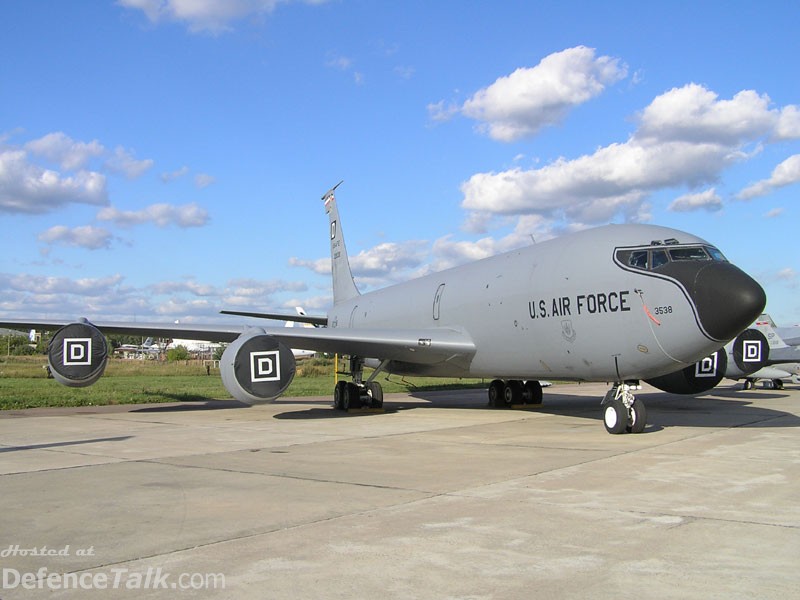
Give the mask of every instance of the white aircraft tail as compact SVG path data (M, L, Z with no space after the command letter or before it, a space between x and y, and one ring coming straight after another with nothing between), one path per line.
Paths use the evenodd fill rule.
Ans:
M785 348L789 347L780 336L775 329L776 325L772 319L768 314L764 313L759 317L754 326L765 335L768 341L769 349L774 349Z
M330 189L322 198L324 202L326 212L329 216L330 228L333 295L334 305L351 299L360 295L353 278L346 249L337 205L334 194L335 190L342 182Z

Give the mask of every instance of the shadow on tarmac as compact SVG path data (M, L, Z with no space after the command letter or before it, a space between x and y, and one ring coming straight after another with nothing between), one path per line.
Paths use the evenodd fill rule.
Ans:
M175 400L183 404L169 404L143 407L133 409L129 412L136 413L160 413L212 410L250 408L250 405L236 400L215 400L211 399L202 401L192 400L188 401L184 400Z
M766 392L739 392L731 389L717 388L705 396L685 396L658 392L637 394L637 398L646 404L648 415L648 426L643 433L653 433L668 427L736 427L743 426L763 428L800 426L800 418L790 413L753 404L790 396L773 390ZM308 409L287 411L273 415L274 419L321 419L362 417L411 410L431 408L442 409L508 410L489 407L485 390L468 389L460 391L443 391L413 392L409 397L397 400L385 399L383 413L372 411L357 411L345 412L317 406ZM591 420L599 423L602 419L600 404L601 397L578 395L546 390L542 406L515 410L534 413L542 413Z
M57 442L19 446L0 447L0 453L15 452L29 450L46 449L69 446L105 442L112 442L125 441L134 437L132 436L120 436L116 437L98 438L91 439Z

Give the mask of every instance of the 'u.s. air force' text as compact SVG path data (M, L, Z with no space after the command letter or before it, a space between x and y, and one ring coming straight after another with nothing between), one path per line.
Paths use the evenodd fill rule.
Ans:
M555 297L550 299L535 299L528 302L529 314L532 319L539 319L553 317L575 316L589 314L626 312L631 310L629 303L629 290L583 294L572 297L568 296Z

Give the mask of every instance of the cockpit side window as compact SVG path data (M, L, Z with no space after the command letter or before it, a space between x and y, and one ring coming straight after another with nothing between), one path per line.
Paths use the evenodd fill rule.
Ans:
M637 250L632 252L631 253L628 262L629 266L636 268L643 269L648 269L648 254L647 250Z

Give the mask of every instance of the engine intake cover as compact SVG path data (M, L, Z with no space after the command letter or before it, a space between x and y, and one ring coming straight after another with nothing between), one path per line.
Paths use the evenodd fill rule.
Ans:
M676 372L646 380L650 384L657 388L669 393L680 394L698 394L709 390L718 385L725 375L727 367L727 353L723 347L716 352L696 363Z
M250 404L269 402L280 396L288 387L292 381L296 370L295 358L291 349L274 337L257 331L250 333L245 333L226 348L222 356L220 367L223 385L235 399Z
M735 338L732 348L732 356L736 367L740 370L742 374L751 374L763 368L768 364L769 354L769 345L766 336L760 331L756 329L747 329Z
M87 322L79 322L66 325L57 331L50 341L48 348L48 361L51 373L58 382L69 387L85 387L94 383L103 373L106 365L108 350L105 336L95 327Z

